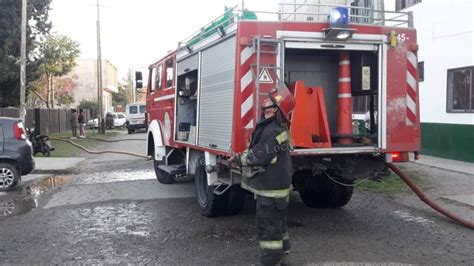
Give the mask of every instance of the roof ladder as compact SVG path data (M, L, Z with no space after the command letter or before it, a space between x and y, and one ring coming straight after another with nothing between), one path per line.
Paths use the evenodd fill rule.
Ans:
M263 68L265 68L269 70L273 70L277 79L276 84L280 83L284 76L283 70L284 50L284 43L282 39L274 39L264 36L255 36L252 40L253 51L256 55L256 64L252 64L251 67L256 71L252 71L253 75L253 79L255 83L256 93L256 102L255 107L256 109L255 114L259 114L259 96L266 96L266 94L260 92L260 87L259 76ZM279 66L275 65L261 64L261 56L264 54L271 54L276 56L280 56Z

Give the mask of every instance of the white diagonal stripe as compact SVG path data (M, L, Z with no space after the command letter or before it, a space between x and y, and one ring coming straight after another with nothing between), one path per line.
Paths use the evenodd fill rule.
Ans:
M241 92L252 82L253 78L252 74L252 70L250 69L241 79L240 86L241 84Z
M253 118L245 127L246 129L250 129L253 128L253 120L254 122Z
M407 58L408 60L416 70L417 66L417 59L414 53L409 51L408 53L407 51Z
M154 102L162 101L165 100L172 99L176 96L173 94L169 94L171 95L161 96L163 97L158 97L154 98Z
M240 63L241 65L245 64L248 59L252 56L253 52L253 48L251 47L246 47L245 50L244 48L240 54Z
M241 108L241 117L245 117L243 116L252 108L253 104L253 94L252 94L242 103Z
M406 118L406 125L411 126L415 125L414 124L407 116Z
M406 97L406 102L408 109L410 109L415 115L416 113L416 104L412 98L408 95Z
M414 91L416 92L416 80L408 70L407 72L407 82Z
M338 82L339 81L340 82L351 82L351 78L350 77L347 77L343 78L339 78Z
M338 98L351 98L352 97L351 93L341 93L343 94L338 94Z
M350 65L350 61L348 60L341 60L343 61L339 61L339 65Z

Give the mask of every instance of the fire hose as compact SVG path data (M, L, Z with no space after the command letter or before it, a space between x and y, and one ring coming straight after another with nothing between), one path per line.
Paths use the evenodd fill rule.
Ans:
M452 220L462 225L471 229L474 229L474 222L463 218L456 215L443 208L436 203L432 200L425 194L421 190L415 183L415 182L406 175L392 163L389 163L388 165L390 169L396 173L410 188L419 198L429 206L440 213Z
M143 158L146 160L151 160L151 157L149 156L137 153L129 152L114 150L110 150L96 151L90 150L70 140L71 139L57 138L52 137L49 139L54 140L61 141L70 143L70 144L91 154L100 154L111 153L127 155ZM107 140L95 138L92 139L108 142L113 142L124 141L126 140ZM127 141L130 140L143 140L141 139L126 139Z

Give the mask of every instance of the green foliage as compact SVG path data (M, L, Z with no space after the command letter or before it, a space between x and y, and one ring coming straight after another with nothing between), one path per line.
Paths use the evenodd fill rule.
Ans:
M83 100L82 99L78 106L79 109L83 109L96 110L98 109L98 105L97 101Z
M76 60L80 52L79 47L79 43L66 36L57 34L51 34L46 37L44 42L40 44L39 51L43 57L41 65L39 67L39 71L42 79L46 80L46 105L48 108L53 107L56 102L60 104L65 102L70 104L71 97L69 97L62 92L63 99L56 99L55 77L59 77L65 75L71 71L76 64ZM37 92L40 89L36 89Z
M390 171L390 176L383 180L379 182L370 180L365 181L360 183L360 185L356 186L359 189L377 193L392 194L400 193L404 193L409 191L409 187L405 184L403 180L394 173ZM423 185L423 181L414 173L410 173L406 171L403 166L397 166L406 173L419 185Z
M0 107L9 106L17 106L19 102L20 74L20 69L21 13L22 1L14 0L1 0L0 3L0 97ZM41 55L38 51L38 43L50 30L51 24L48 20L48 14L50 7L51 0L28 0L27 13L27 21L30 21L27 25L27 63L26 72L27 82L36 80L39 76L38 71L38 67L41 62Z
M113 106L118 107L116 106L121 105L123 108L129 101L129 99L127 90L124 88L122 84L119 84L118 91L118 93L116 93L112 94L112 102Z
M55 77L61 76L69 73L76 64L76 60L80 52L79 47L79 43L66 36L57 34L51 34L46 37L45 42L41 44L39 48L40 52L43 56L42 64L39 67L41 74L47 75L51 75Z

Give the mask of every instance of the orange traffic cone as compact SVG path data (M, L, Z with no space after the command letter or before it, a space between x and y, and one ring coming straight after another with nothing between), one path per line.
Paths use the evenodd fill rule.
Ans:
M337 132L338 138L337 142L341 144L352 144L352 103L351 84L350 61L349 52L341 52L340 56L339 67L338 99L337 101L338 105L337 124Z

